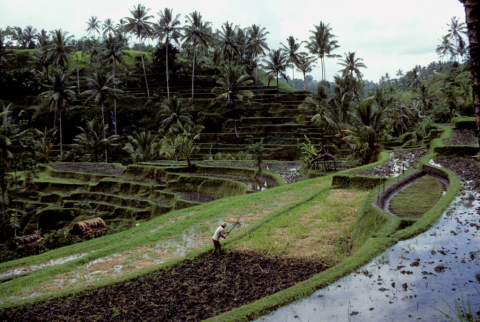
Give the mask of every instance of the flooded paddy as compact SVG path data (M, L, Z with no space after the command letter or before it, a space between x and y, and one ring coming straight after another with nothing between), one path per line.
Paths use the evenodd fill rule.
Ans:
M407 151L392 152L390 155L390 160L386 163L372 168L354 171L348 174L363 175L374 176L393 177L397 177L405 171L415 168L418 163L419 159L426 154L426 150L411 150Z
M257 320L260 321L314 321L318 320L341 321L363 321L382 320L395 321L414 320L431 321L448 320L447 315L456 320L458 314L467 316L471 313L478 319L477 313L480 309L480 192L463 176L462 189L459 195L444 213L438 223L426 232L414 238L400 242L383 253L361 269L314 293L306 298L286 306ZM470 168L475 172L478 168Z

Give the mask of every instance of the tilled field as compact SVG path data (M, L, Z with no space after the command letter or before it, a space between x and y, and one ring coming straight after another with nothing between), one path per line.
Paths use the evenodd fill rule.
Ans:
M404 151L394 152L393 155L388 163L372 168L354 171L350 174L360 175L390 177L393 173L398 172L397 176L401 171L398 171L398 169L402 169L402 167L406 170L410 169L416 166L420 158L426 154L426 150L412 150L408 151Z
M434 157L434 161L442 166L451 170L455 172L466 181L466 184L476 189L480 189L480 162L472 158L467 158L451 157L442 156L438 157Z
M452 145L468 145L475 144L476 142L475 132L472 130L455 130L454 133L453 138L449 140L446 140L445 144Z
M96 163L92 164L80 163L70 163L61 163L57 164L53 163L48 165L55 170L73 172L78 172L94 174L113 175L118 175L122 173L124 169L113 164L102 164Z
M314 275L330 267L317 261L297 260L277 258L270 258L254 253L231 252L222 256L207 256L184 262L173 269L149 275L131 282L97 290L81 295L76 295L57 300L52 300L34 305L0 312L0 320L7 321L129 321L173 321L186 320L199 321L243 305L285 289Z

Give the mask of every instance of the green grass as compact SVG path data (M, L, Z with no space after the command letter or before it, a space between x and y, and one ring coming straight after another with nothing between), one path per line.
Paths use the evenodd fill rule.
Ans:
M257 69L259 77L259 78L265 85L266 87L268 84L268 74L264 71L261 69ZM292 87L283 81L279 79L279 89L282 90L290 92L294 91ZM277 83L277 79L275 78L273 78L270 83L270 87L275 87L276 89Z
M391 199L390 210L401 218L418 218L429 211L438 201L442 195L442 190L440 182L431 176L425 175L405 189L399 192L396 196Z
M232 222L241 218L252 218L254 223L259 217L271 216L285 209L289 209L298 202L309 196L320 188L329 185L331 177L326 177L282 186L259 193L246 195L223 199L195 207L171 212L156 218L137 227L126 231L51 251L40 255L16 260L0 264L0 273L14 268L42 263L52 259L78 254L89 253L84 257L56 266L44 268L36 271L27 276L17 278L6 284L0 285L0 303L7 304L17 303L22 297L52 289L53 281L61 276L68 276L93 260L120 253L125 254L138 251L142 248L154 247L160 242L182 242L184 232L193 232L200 238L209 238L220 221ZM97 286L114 282L120 279L102 279L93 284ZM131 277L144 273L145 269L140 268L126 275ZM62 291L67 292L77 291L83 287L76 286ZM244 229L240 227L232 237L240 237ZM254 225L246 225L246 231ZM46 296L53 296L54 292ZM15 294L14 298L8 297ZM160 265L156 269L164 266Z
M323 191L312 200L273 220L262 226L247 238L243 238L236 246L235 249L253 251L265 254L299 258L317 259L330 264L336 264L345 259L347 255L348 236L365 198L368 193L363 191L347 190L328 190Z

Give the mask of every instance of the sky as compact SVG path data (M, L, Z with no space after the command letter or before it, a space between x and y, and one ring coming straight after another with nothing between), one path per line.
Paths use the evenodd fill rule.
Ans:
M357 57L361 58L368 69L362 69L365 79L377 82L386 72L393 78L399 68L405 72L417 65L427 65L431 62L440 60L435 51L441 39L447 32L447 25L453 16L459 17L461 22L465 22L465 13L462 4L457 0L409 0L397 1L375 0L306 0L300 1L266 0L222 1L212 0L185 0L177 1L145 0L140 3L151 9L148 13L154 16L153 21L158 21L158 12L166 7L173 9L174 14L181 14L180 19L183 25L185 15L197 10L202 14L204 20L212 22L214 30L220 29L222 24L228 21L243 28L256 24L268 30L267 41L270 49L277 49L291 35L300 41L308 40L315 25L322 21L329 24L340 46L334 53L344 56L347 52L355 52ZM130 15L129 10L139 3L126 0L107 1L91 0L74 1L56 0L25 0L15 1L0 0L0 28L4 29L8 26L18 26L24 28L29 24L38 30L44 29L48 31L61 28L78 38L86 35L86 23L91 16L96 16L102 21L109 17L116 23L122 18ZM340 69L337 58L326 59L326 76L331 82ZM320 80L321 76L319 63L311 74L315 79ZM300 74L295 72L295 78L301 78ZM291 77L292 71L288 68L287 73Z

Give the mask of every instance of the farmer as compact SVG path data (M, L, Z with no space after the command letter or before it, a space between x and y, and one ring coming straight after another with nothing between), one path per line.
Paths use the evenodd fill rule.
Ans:
M213 249L212 255L216 254L218 248L218 254L221 255L221 246L219 241L220 237L226 238L225 230L224 229L226 226L226 222L223 222L216 230L212 238L214 246L214 251Z

